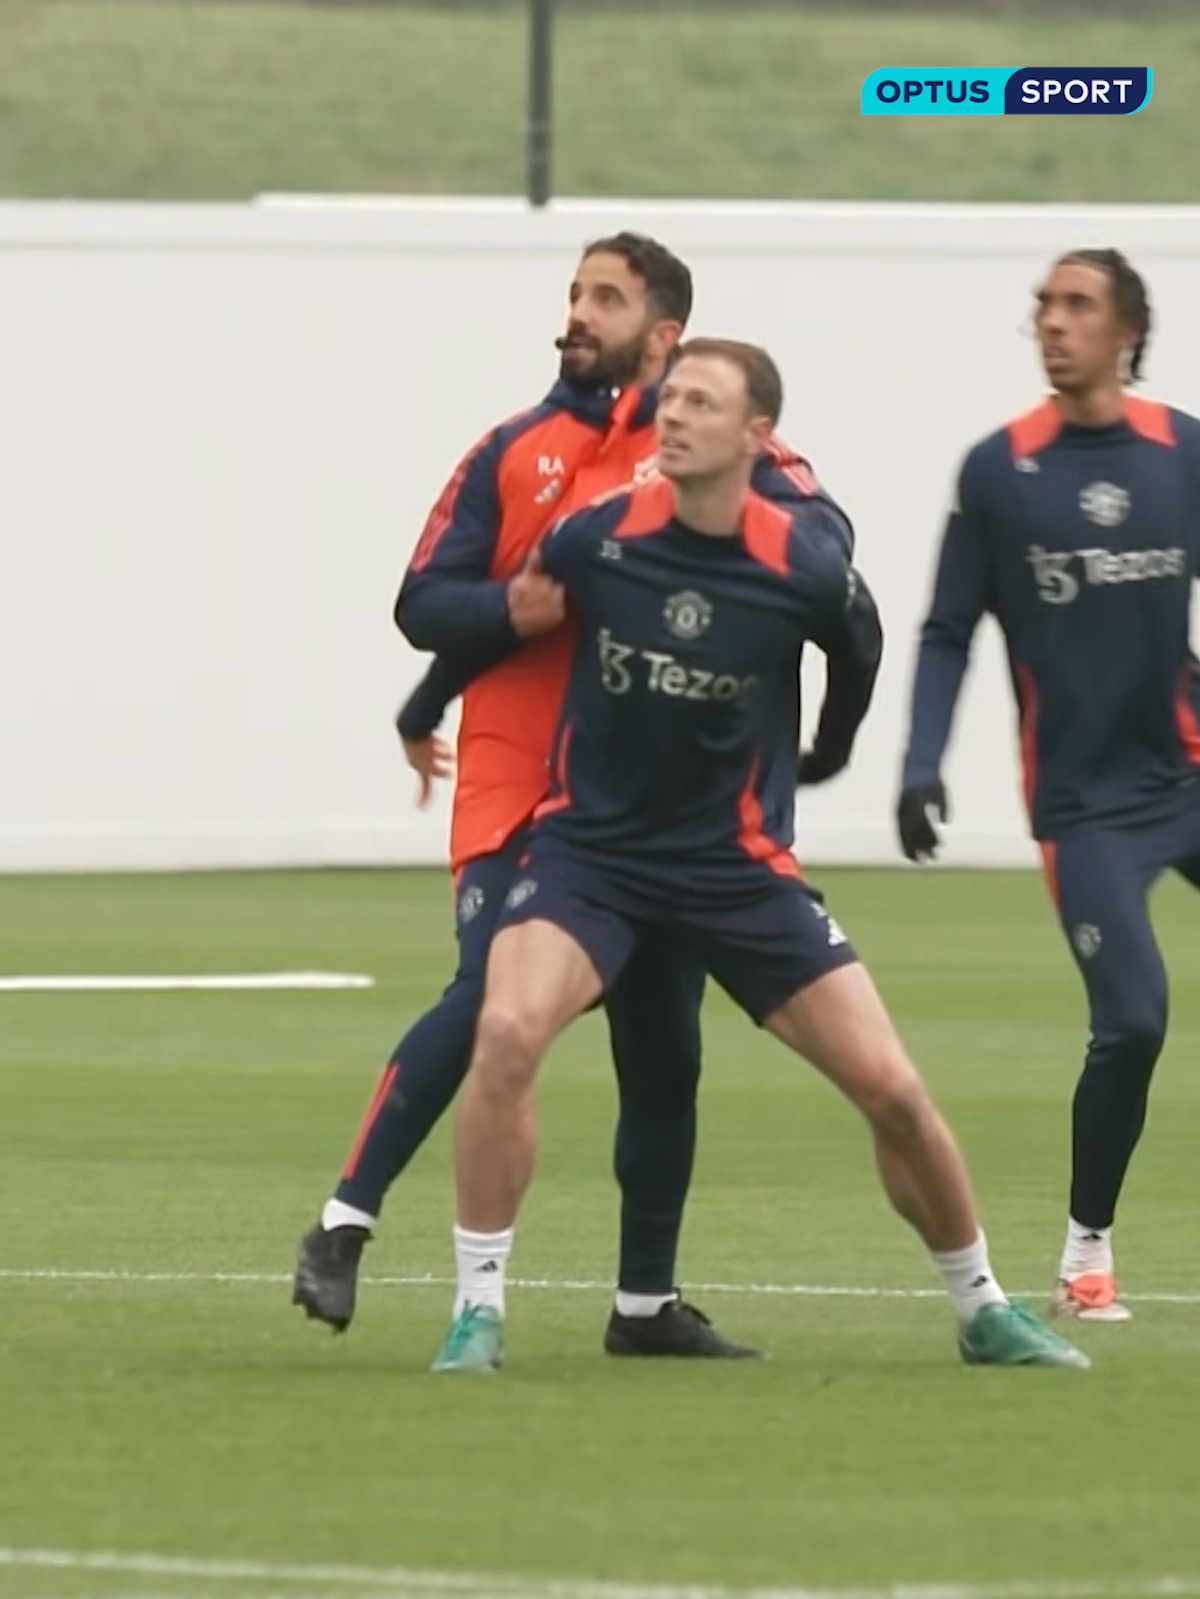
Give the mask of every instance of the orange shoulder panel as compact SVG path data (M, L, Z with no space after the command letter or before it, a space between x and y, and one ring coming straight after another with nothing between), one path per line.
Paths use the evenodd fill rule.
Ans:
M782 575L787 575L789 568L787 556L788 539L793 519L785 509L756 494L751 494L746 501L741 520L741 536L748 554L762 565Z
M1124 405L1125 419L1132 430L1147 440L1169 447L1174 447L1177 441L1172 424L1169 409L1164 403L1140 397L1126 395Z
M633 489L624 515L614 531L614 537L638 537L661 530L675 514L674 488L667 479L657 478Z
M1044 449L1055 439L1062 427L1061 415L1053 400L1047 398L1022 415L1008 423L1006 429L1012 456L1016 459L1032 456Z

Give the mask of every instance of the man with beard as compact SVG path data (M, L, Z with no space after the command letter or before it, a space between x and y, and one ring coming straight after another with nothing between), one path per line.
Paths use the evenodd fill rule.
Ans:
M449 762L434 733L446 704L463 691L450 850L455 877L459 970L439 1001L401 1039L383 1072L334 1194L300 1247L292 1301L340 1331L353 1316L359 1263L388 1191L453 1099L468 1069L491 934L526 847L528 824L546 786L548 753L573 651L562 588L527 563L530 553L558 517L649 472L654 464L656 389L692 310L692 281L687 265L656 241L626 231L587 246L571 283L559 378L542 403L495 427L467 453L436 503L417 544L396 603L396 622L415 647L438 652L433 669L401 713L398 726L425 793ZM703 969L684 951L653 940L642 947L604 1000L621 1098L613 1161L622 1196L618 1290L603 1342L610 1354L739 1357L757 1353L726 1340L675 1289L676 1253L695 1147ZM755 488L776 501L811 499L821 494L806 464L774 441L756 465ZM763 790L768 808L794 805L795 758ZM840 756L828 745L815 770L808 756L807 780L833 775ZM849 546L853 535L839 512L830 508Z
M752 492L752 472L783 407L781 376L765 349L736 341L698 338L687 343L661 385L658 414L660 479L618 492L560 521L538 548L539 566L570 594L577 641L552 747L550 787L534 816L528 850L496 926L486 965L485 996L456 1123L457 1240L470 1228L471 1250L456 1249L457 1283L451 1326L433 1367L436 1372L493 1372L503 1363L506 1273L516 1219L533 1174L537 1142L536 1082L544 1053L569 1023L612 987L646 935L665 927L686 943L736 1005L833 1081L870 1124L878 1172L892 1206L923 1239L957 1316L959 1351L970 1364L1087 1368L1087 1358L1007 1299L991 1269L965 1163L846 936L801 874L793 850L793 816L765 819L756 802L761 771L796 762L792 706L806 646L842 664L839 723L847 755L870 704L882 654L882 628L868 587L849 562L842 527L823 503L783 508Z

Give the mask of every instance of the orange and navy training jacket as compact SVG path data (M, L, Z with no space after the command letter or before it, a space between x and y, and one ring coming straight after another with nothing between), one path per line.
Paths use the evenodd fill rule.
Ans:
M544 636L519 643L508 618L506 586L553 523L603 495L652 475L657 445L654 423L657 389L627 389L618 395L581 388L560 379L540 404L498 425L467 453L439 497L418 540L395 605L396 623L414 648L434 652L439 659L402 712L398 723L405 736L419 737L436 727L446 706L462 690L462 707L450 844L452 866L496 850L528 821L546 789L550 748L572 659L575 633L570 623ZM778 442L756 463L754 491L783 505L824 497L807 463Z

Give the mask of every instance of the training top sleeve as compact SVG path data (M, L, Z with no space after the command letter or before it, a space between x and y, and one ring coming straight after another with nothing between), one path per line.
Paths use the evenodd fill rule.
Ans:
M947 521L937 565L931 606L922 628L912 694L909 740L903 764L902 787L907 789L937 782L975 632L989 605L990 592L987 525L983 507L984 464L977 448L968 455L960 473L955 500Z
M754 463L751 482L753 492L765 499L788 510L805 510L815 501L824 506L836 517L848 556L853 557L855 545L855 534L849 518L818 482L809 463L777 442L774 450L761 453Z
M562 518L552 526L536 549L543 573L563 585L569 595L576 596L583 584L590 561L604 534L619 515L615 500L600 507L588 507Z
M1200 420L1189 414L1173 410L1172 421L1187 463L1191 492L1192 517L1200 524ZM1200 525L1193 546L1196 554L1193 564L1193 577L1200 577Z
M431 510L404 577L394 610L396 625L415 648L456 655L480 646L516 643L509 617L505 582L491 577L491 567L502 518L498 473L505 445L498 429L479 442L461 462Z
M403 739L419 741L435 733L440 726L447 708L462 690L455 680L454 669L446 658L438 656L433 659L425 675L401 707L395 719L396 726Z
M848 764L857 732L870 706L882 658L883 634L878 609L864 577L850 564L844 518L831 507L814 502L803 514L803 557L806 582L815 590L819 606L812 639L827 657L825 693L811 755L825 776L833 776Z

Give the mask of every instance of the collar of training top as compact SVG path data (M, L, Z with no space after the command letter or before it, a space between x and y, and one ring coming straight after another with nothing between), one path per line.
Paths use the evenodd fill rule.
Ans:
M561 376L554 384L545 399L545 405L566 411L580 420L602 428L607 425L614 409L626 391L607 389L598 389L572 383ZM651 385L636 391L637 399L628 419L628 426L633 430L650 425L654 418L658 395L658 385Z

